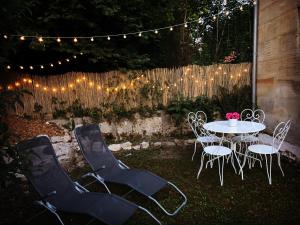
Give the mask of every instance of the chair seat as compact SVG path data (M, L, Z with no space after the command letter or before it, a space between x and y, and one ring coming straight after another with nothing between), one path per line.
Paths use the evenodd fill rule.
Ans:
M214 146L208 146L204 148L204 151L209 154L219 156L223 156L231 154L232 150L226 147L217 145L212 145Z
M219 142L220 140L220 138L216 136L201 136L197 138L197 140L198 142L207 143Z
M259 138L253 135L241 135L237 136L234 136L232 139L232 141L236 143L245 142L258 142L259 140Z
M272 154L277 152L274 152L273 147L269 145L260 144L256 144L254 145L250 145L248 148L249 151L259 154Z

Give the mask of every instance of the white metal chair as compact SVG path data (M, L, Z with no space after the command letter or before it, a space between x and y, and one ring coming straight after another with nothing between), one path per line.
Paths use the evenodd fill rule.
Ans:
M220 141L220 138L218 137L214 134L209 133L208 131L203 128L203 126L207 121L207 117L205 113L206 112L200 111L195 112L197 113L191 112L188 115L188 122L196 137L195 143L194 146L194 151L192 157L192 161L193 161L196 151L197 143L207 143L212 144Z
M241 115L240 116L242 121L249 121L253 122L264 123L265 118L265 114L263 110L259 109L254 110L250 109L244 109L241 113ZM239 144L244 142L245 143L249 143L253 144L259 142L258 133L258 132L256 133L240 135L236 136L232 138L232 141Z
M258 144L250 145L246 151L242 168L245 166L246 160L249 156L251 158L253 157L248 155L251 154L257 154L265 157L266 167L268 179L270 185L272 182L271 174L272 160L272 155L276 153L278 160L278 165L284 177L284 173L281 167L280 156L280 149L283 142L290 128L291 122L289 119L287 122L280 122L276 127L273 133L273 140L272 145ZM269 155L269 159L268 161L268 157Z
M220 140L219 145L208 145L208 143L200 142L201 143L203 147L203 151L201 157L201 162L199 170L197 175L197 179L198 179L203 168L205 156L209 156L209 160L206 163L206 168L209 163L210 163L212 167L212 161L216 160L218 161L218 165L220 182L221 186L223 186L223 174L225 157L231 158L231 162L235 172L236 174L236 169L234 165L234 159L233 155L234 153L230 148L223 146L224 142L226 142L231 143L225 139L224 134L223 135L221 139L220 137Z

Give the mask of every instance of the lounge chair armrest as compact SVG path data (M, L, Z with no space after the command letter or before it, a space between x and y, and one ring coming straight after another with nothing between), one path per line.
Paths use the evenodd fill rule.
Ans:
M85 192L89 192L89 190L88 190L81 185L76 181L77 182L73 182L75 186L76 189L81 193Z
M124 163L120 160L118 160L120 166L126 169L129 169L129 167Z
M53 192L50 192L40 198L39 201L43 201L49 197L54 195L58 193L55 191L51 191Z

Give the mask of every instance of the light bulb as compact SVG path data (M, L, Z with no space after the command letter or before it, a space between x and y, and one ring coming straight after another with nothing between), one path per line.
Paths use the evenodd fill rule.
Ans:
M218 19L217 18L214 14L213 19L214 20Z
M23 66L19 66L19 67L22 71L24 68Z
M158 34L158 30L153 31L156 33L154 34Z
M110 40L111 39L110 36L107 36L107 40Z
M173 27L170 27L170 31L173 31Z
M226 11L225 15L226 13L226 16L228 16L230 12L228 11Z
M47 87L44 87L43 90L46 91L47 91Z
M41 37L39 37L38 40L39 42L43 42L43 38Z
M142 35L141 31L138 35L140 38Z
M20 39L20 40L24 41L22 40L25 40L25 36L21 36Z
M78 57L75 55L72 57L75 59Z
M241 6L239 7L240 11L243 11L243 6Z
M74 43L77 43L78 41L78 39L76 37L73 39Z
M126 39L126 35L124 33L123 38Z
M15 86L17 87L21 85L20 84L19 82L15 82Z
M58 38L55 40L59 43L62 41L60 40L62 39Z
M39 67L42 69L44 69L44 66L42 65Z
M93 42L94 40L93 36L92 38L91 36L90 41Z
M6 39L9 37L7 35L3 35L3 38Z
M67 58L66 61L69 62L71 61Z
M55 66L51 63L50 66L53 67Z
M80 52L80 55L83 55L83 52Z
M9 65L8 64L6 68L8 69L11 69L11 66Z
M35 87L38 88L39 88L39 84L36 84Z
M32 70L34 69L33 66L28 67Z
M61 61L58 61L58 64L61 65L62 64Z
M184 26L186 29L188 27L187 23L185 23Z

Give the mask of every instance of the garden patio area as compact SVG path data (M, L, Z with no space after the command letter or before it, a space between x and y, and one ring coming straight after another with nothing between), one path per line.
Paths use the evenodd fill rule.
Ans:
M69 0L44 1L38 0L12 0L1 3L0 12L0 225L94 225L98 224L117 225L130 224L189 225L293 225L300 224L300 62L300 0L159 0L95 0L91 1Z

